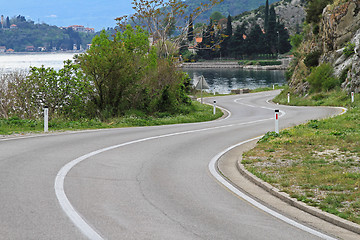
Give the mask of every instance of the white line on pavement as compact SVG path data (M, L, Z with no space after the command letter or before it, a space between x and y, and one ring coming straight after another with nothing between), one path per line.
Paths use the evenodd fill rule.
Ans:
M289 224L302 230L324 239L331 240L336 240L336 239L317 231L310 228L297 222L282 215L272 210L258 202L253 199L239 190L230 183L218 173L217 168L217 163L220 158L226 153L231 150L239 146L257 139L261 139L261 135L260 137L255 138L244 141L228 148L222 152L216 155L211 161L208 166L211 173L215 178L218 181L232 192L246 201L254 206L271 215Z

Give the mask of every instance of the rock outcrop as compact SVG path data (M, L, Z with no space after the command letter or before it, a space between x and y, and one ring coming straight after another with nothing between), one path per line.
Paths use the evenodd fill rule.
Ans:
M304 41L299 50L300 54L293 68L294 72L289 85L297 94L306 94L309 84L304 80L311 71L304 64L304 59L307 54L317 51L322 52L318 63L331 63L334 68L335 75L343 81L342 87L348 91L360 92L360 0L335 0L333 4L329 5L323 10L321 22L319 24L319 34L314 34L312 30L305 31Z
M304 9L305 5L305 0L281 0L281 1L274 3L276 13L279 19L285 26L289 31L290 35L294 34L299 31L305 19L306 14ZM238 20L233 22L234 26L235 27L244 23L251 28L253 24L257 24L263 28L264 28L264 8L263 6L255 10L242 14Z
M333 64L335 70L335 74L338 78L347 70L347 77L342 84L342 87L349 91L360 92L360 0L349 0L342 3L327 6L323 11L323 15L320 34L321 38L323 55L320 62L329 62ZM344 53L344 49L349 46L354 46L354 53L350 55Z

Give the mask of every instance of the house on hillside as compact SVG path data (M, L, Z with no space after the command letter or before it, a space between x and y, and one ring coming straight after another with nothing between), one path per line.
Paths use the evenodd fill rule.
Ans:
M10 49L12 48L8 49L5 51L8 53L14 53L15 52L14 49Z
M26 46L25 51L27 52L31 52L35 51L35 47L33 46Z
M196 53L196 48L198 44L202 43L203 39L202 37L195 37L194 45L193 46L189 46L188 50L194 54Z
M93 28L85 28L85 32L90 33L95 33L95 29Z
M13 24L10 26L10 29L17 29L17 25Z
M6 47L4 46L0 46L0 53L5 53L6 49Z

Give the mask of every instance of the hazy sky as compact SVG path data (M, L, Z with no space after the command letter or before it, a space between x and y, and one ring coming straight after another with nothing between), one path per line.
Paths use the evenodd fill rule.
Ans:
M132 6L131 4L132 0L51 0L0 0L1 4L0 11L0 15L9 16L10 18L14 16L21 15L36 22L45 23L52 25L62 26L77 25L83 25L86 27L93 27L97 32L103 28L114 27L116 24L115 18L124 15L132 13Z

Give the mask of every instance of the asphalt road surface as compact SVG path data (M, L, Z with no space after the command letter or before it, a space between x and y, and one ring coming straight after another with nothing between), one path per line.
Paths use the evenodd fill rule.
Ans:
M318 239L318 237L291 225L255 207L229 191L215 180L210 173L208 166L212 158L228 147L274 130L274 109L281 109L280 128L292 126L313 119L317 119L340 113L342 109L280 106L269 102L279 91L221 97L216 98L218 105L228 110L231 114L225 119L204 123L88 131L73 133L49 134L42 136L4 139L0 140L0 239L177 239L181 240L192 239ZM212 104L214 99L205 99Z

